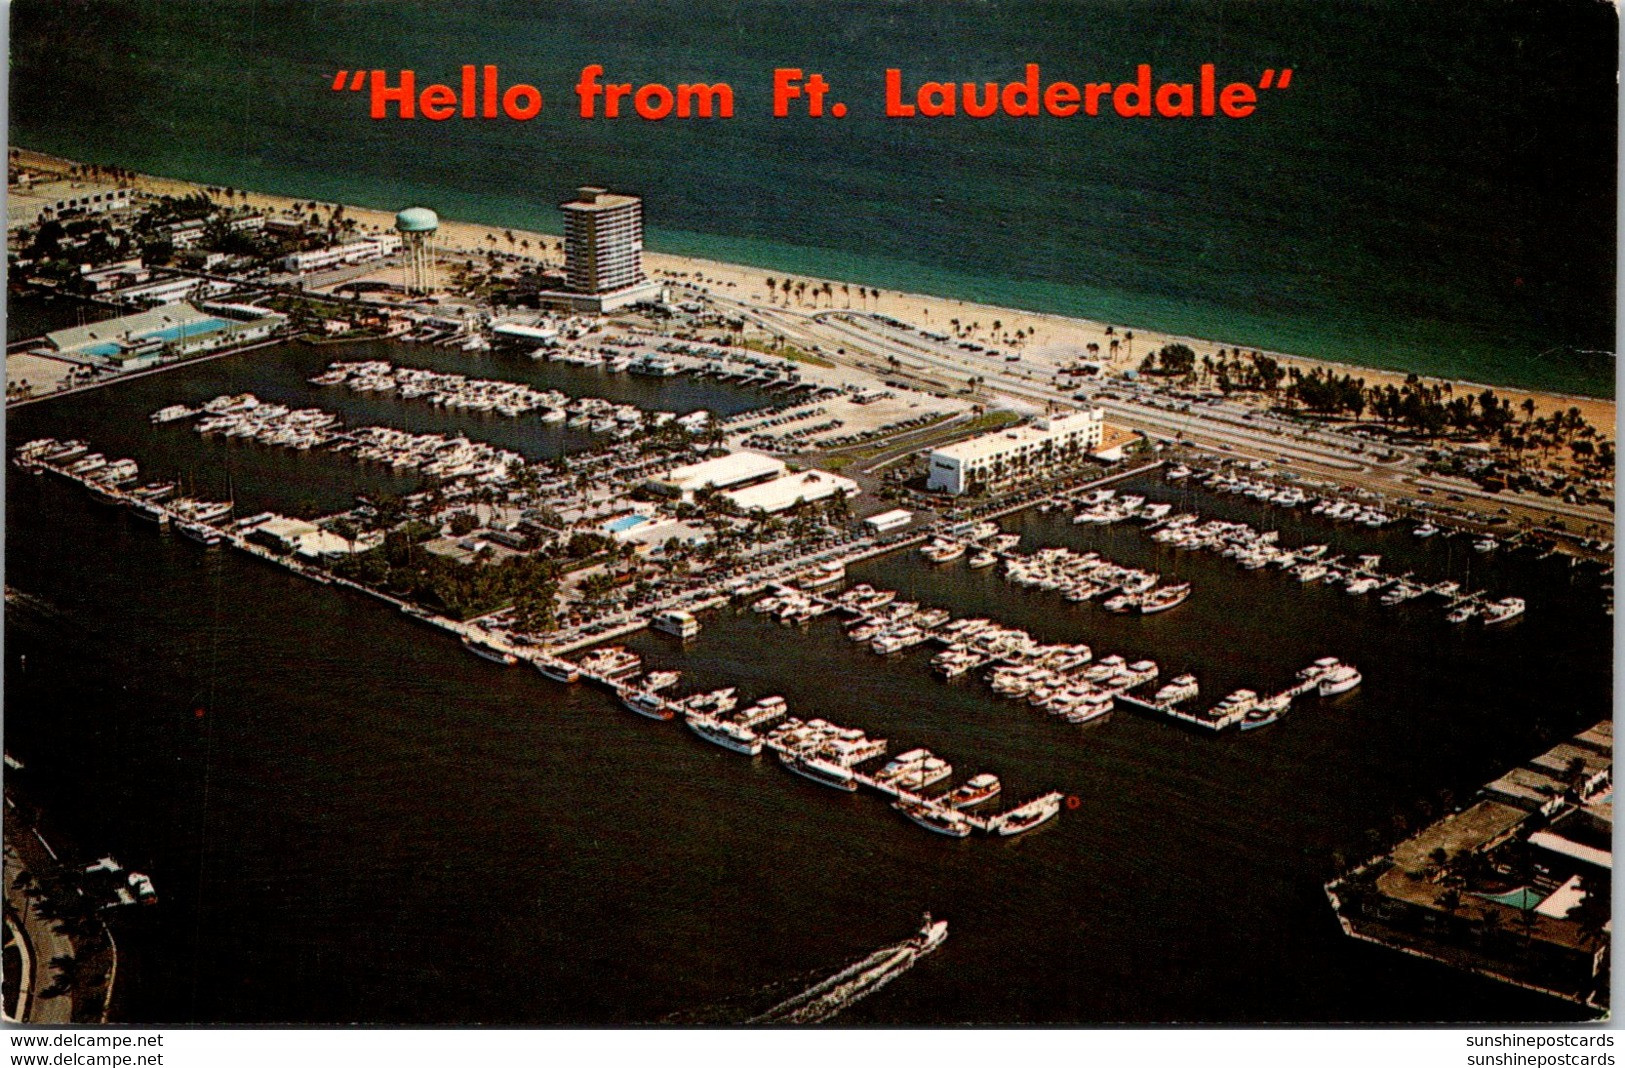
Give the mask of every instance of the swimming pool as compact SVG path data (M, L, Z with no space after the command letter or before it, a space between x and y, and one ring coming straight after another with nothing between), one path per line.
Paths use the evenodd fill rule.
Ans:
M606 531L612 534L620 533L651 521L644 515L633 514L610 522L605 525Z
M235 325L232 321L219 318L207 318L143 334L139 336L143 340L155 339L167 342L183 338L195 337Z
M1499 894L1482 894L1476 895L1491 901L1511 906L1525 911L1534 909L1544 900L1547 895L1532 887L1524 887L1517 890Z

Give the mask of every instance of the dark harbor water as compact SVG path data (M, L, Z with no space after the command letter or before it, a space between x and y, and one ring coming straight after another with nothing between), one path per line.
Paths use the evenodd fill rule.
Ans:
M369 4L298 0L241 4L23 1L12 6L12 144L195 181L395 210L418 201L451 218L560 232L555 205L585 182L644 194L652 248L877 286L1094 318L1276 350L1503 384L1613 396L1617 8L1592 0L1326 4L1313 0L954 4L928 2L753 3ZM1126 82L1146 62L1158 81L1193 81L1201 64L1215 63L1220 80L1258 81L1264 69L1293 68L1292 89L1262 93L1258 113L1244 120L1083 118L883 119L883 72L898 67L911 88L926 80L1012 82L1032 62L1051 80ZM416 70L418 85L455 81L460 64L497 64L503 81L539 85L546 105L536 121L371 121L362 96L328 89L336 69ZM738 99L732 120L579 120L570 88L588 63L605 64L604 82L730 82ZM770 117L772 70L786 65L823 73L852 113L845 120Z
M307 381L336 360L388 360L398 365L524 383L534 387L684 414L703 407L724 415L785 403L785 395L686 376L655 378L532 360L524 354L470 354L454 349L386 342L361 342L315 346L291 343L206 362L38 406L51 429L32 434L85 440L98 452L137 459L147 477L177 479L202 495L231 493L254 508L312 514L350 507L357 492L407 492L421 485L421 477L317 449L306 453L219 436L198 435L190 419L153 427L146 416L176 402L195 407L219 395L252 392L263 401L298 407L316 407L342 415L345 426L385 425L417 433L459 434L521 453L531 459L555 458L602 446L604 439L583 429L543 423L533 416L516 417L442 408L421 399L406 400L394 393L358 392L343 386L312 386ZM11 428L34 425L26 408L8 422Z
M1128 713L1076 728L995 696L978 679L938 682L921 653L883 659L853 646L828 619L798 631L747 613L715 612L687 648L655 634L629 640L653 666L683 669L683 689L735 684L746 698L782 692L796 713L863 727L902 748L926 744L960 769L999 773L1012 800L1059 788L1079 805L1025 838L952 841L918 830L872 796L845 796L622 710L602 693L491 665L366 598L313 585L234 552L207 552L91 502L77 486L7 467L6 749L27 767L15 778L87 859L109 852L155 878L163 903L119 918L123 1018L142 1021L608 1024L658 1021L835 966L908 934L926 909L951 921L949 943L905 976L837 1019L840 1023L1493 1020L1573 1018L1568 1006L1344 939L1320 890L1337 854L1353 860L1447 790L1461 802L1486 781L1609 711L1612 632L1591 573L1521 554L1477 556L1462 543L1340 527L1149 481L1141 488L1193 508L1280 528L1284 542L1330 541L1341 553L1382 552L1386 566L1528 597L1528 615L1504 629L1453 628L1419 602L1397 610L1207 556L1165 552L1132 529L1081 528L1035 512L1006 523L1037 544L1084 545L1195 583L1190 602L1158 618L1121 617L1008 586L995 574L898 555L855 567L853 577L1059 638L1197 673L1208 701L1240 685L1265 691L1317 656L1335 655L1362 667L1365 685L1338 700L1307 699L1269 730L1209 738ZM103 451L233 484L246 512L317 496L333 506L384 478L343 458L220 444L146 422L154 407L240 389L293 402L332 350L285 349L225 360L11 413L8 438L84 436ZM326 389L323 402L364 404L367 418L415 428L454 418L431 407ZM493 419L473 429L495 441L514 421ZM428 350L396 348L398 362L421 363Z
M114 310L76 300L7 294L5 313L7 345L39 337L48 332L87 324L111 317Z

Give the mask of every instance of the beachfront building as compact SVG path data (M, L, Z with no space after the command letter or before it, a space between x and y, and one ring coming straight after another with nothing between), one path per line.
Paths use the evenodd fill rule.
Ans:
M615 291L643 282L641 198L613 193L598 187L581 187L576 199L559 206L564 218L566 273L570 288L578 292L595 294Z
M132 193L131 189L92 183L55 181L9 190L7 200L8 230L31 226L42 221L127 210L132 206Z
M695 463L676 467L659 477L650 480L646 485L649 490L672 498L691 499L698 492L707 488L721 490L736 489L760 483L785 475L789 469L782 460L757 453L741 451Z
M1017 477L1036 475L1058 464L1074 461L1094 451L1101 444L1105 413L1100 409L1047 415L1025 426L993 432L935 449L930 455L928 489L961 496L977 487L993 487Z
M251 309L259 314L229 313L223 310L202 311L183 301L91 324L47 333L48 347L41 353L82 362L109 365L124 370L138 370L168 358L190 356L269 338L284 319L283 315Z
M638 197L612 193L600 187L581 187L576 198L559 206L564 219L567 294L568 302L575 309L602 313L654 298L659 288L643 272L642 200Z

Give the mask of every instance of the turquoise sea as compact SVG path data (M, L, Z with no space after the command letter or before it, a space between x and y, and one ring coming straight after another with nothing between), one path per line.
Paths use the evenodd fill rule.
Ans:
M556 205L578 184L594 182L644 194L652 248L1097 319L1285 351L1491 382L1613 395L1617 13L1609 3L1478 0L1423 4L1110 0L1067 2L606 3L22 2L13 5L12 144L204 182L388 208L420 201L453 218L558 231ZM1220 81L1257 81L1265 68L1293 68L1291 89L1265 92L1250 119L1009 118L888 120L881 116L884 69L900 67L909 86L924 80L1014 81L1034 61L1047 79L1123 82L1149 62L1158 80L1193 80L1202 62L1216 63ZM370 121L363 95L330 91L337 69L415 69L419 83L455 83L462 63L497 63L503 79L540 86L546 105L537 120ZM729 81L739 101L732 120L579 120L570 90L582 65L604 63L607 81ZM822 72L851 111L845 120L770 117L771 70L782 65Z

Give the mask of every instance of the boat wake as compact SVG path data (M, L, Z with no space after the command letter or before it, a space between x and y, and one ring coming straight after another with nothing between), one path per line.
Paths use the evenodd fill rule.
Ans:
M822 973L816 971L778 981L751 993L698 1009L683 1010L664 1017L660 1023L685 1026L724 1026L816 1023L830 1019L849 1006L881 988L911 968L918 958L935 949L946 938L946 921L932 922L928 916L921 930L909 938L848 962L832 975L819 978Z
M45 599L35 595L23 592L8 585L5 588L5 603L8 608L24 610L40 618L51 620L63 620L68 618L66 614Z
M745 1022L749 1024L804 1024L821 1022L830 1019L851 1005L877 991L911 968L919 958L937 948L946 937L946 921L932 922L928 914L924 926L912 937L880 949Z

